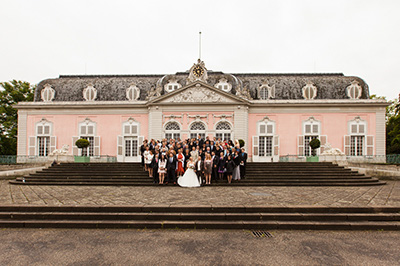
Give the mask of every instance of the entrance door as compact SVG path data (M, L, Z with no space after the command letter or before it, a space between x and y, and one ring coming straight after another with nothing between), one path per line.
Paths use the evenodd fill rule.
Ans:
M135 162L139 161L138 142L138 141L137 137L124 137L124 157L125 157L124 161L127 162Z

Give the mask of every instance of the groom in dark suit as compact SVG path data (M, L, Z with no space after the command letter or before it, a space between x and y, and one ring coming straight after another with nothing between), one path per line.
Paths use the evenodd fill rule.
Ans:
M167 181L166 183L170 182L176 184L176 171L177 159L173 152L170 152L167 161L166 165L167 173Z

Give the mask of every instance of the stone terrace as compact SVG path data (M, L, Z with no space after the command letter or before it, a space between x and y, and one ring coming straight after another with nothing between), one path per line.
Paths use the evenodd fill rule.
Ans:
M106 186L27 186L11 185L5 180L0 180L0 205L7 205L134 205L168 205L177 206L186 205L190 206L194 205L257 206L261 205L266 206L393 206L400 206L400 181L388 181L385 186L362 187L205 187L188 189L177 187L128 187Z

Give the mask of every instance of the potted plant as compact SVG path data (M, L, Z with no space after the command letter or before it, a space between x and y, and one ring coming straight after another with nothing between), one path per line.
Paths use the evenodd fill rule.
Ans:
M245 145L245 141L243 139L239 139L238 141L241 148Z
M318 162L320 157L316 156L317 152L317 149L320 148L320 140L316 138L316 139L311 140L309 144L311 149L312 149L312 155L311 157L307 157L307 162Z
M90 143L87 139L78 139L75 143L76 146L80 149L86 148L89 147ZM75 156L75 162L90 162L90 157L88 156Z

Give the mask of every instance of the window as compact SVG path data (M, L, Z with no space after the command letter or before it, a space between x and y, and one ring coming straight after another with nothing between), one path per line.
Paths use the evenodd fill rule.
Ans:
M347 96L352 99L359 99L362 95L362 88L357 81L355 81L351 82L351 85L346 88Z
M176 122L172 121L174 122L168 122L165 127L165 138L169 140L171 139L175 139L176 140L180 138L180 125Z
M306 99L312 99L316 98L317 94L317 87L315 86L311 83L307 83L302 89L303 94L303 98Z
M200 135L202 139L205 139L206 133L206 128L204 124L205 123L199 122L195 122L191 124L190 129L190 138L196 138L197 140L197 136Z
M42 89L41 93L41 97L44 102L51 102L54 98L55 94L55 90L50 86L52 85L46 84L44 89Z
M88 85L88 87L86 87L83 91L83 98L87 101L94 101L96 99L97 95L97 90L92 86L94 85Z
M345 154L348 156L365 156L365 155L369 156L374 154L374 136L367 136L367 123L359 117L357 117L353 120L349 121L348 126L349 135L344 136L344 140Z
M309 144L313 139L319 139L321 143L321 148L326 142L327 138L326 136L322 136L320 135L321 129L321 123L314 118L315 117L310 117L309 119L303 122L303 130L302 128L303 135L299 136L298 145L298 155L303 156L312 156L312 150ZM318 148L317 152L321 152L320 148L319 150Z
M217 139L226 140L231 140L231 127L229 123L227 122L219 122L216 126L216 135L215 135Z
M174 79L170 79L168 83L166 84L164 88L167 93L168 91L168 93L176 90L182 87L181 84L178 83L177 79L173 78Z
M139 123L137 122L132 118L129 118L127 122L123 123L123 133L124 143L123 147L124 151L123 153L125 157L136 157L140 154L138 152L139 144L138 140L139 136ZM118 151L118 154L122 154L122 151ZM119 148L120 149L122 148L122 144Z
M218 83L216 83L214 87L215 87L226 92L230 92L232 88L232 86L228 81L226 78L221 78Z
M86 119L85 121L79 124L79 138L88 140L90 144L87 148L80 149L81 151L81 156L98 156L100 155L99 146L99 141L96 136L95 138L96 132L96 124L92 121L90 119ZM75 147L75 142L74 145Z
M134 85L131 85L126 91L126 96L129 101L135 101L139 100L140 96L140 89Z
M41 121L36 124L36 141L37 145L36 154L38 156L44 157L49 155L51 151L55 149L55 137L51 137L52 125L48 120L42 119ZM35 153L33 152L29 152L33 155ZM31 144L34 148L34 143Z
M254 161L263 161L278 160L279 152L279 136L275 134L275 121L270 120L267 116L257 123L257 135L253 137L253 155Z
M260 86L258 90L259 99L263 100L267 100L271 98L275 98L275 85L269 86L268 84L264 84Z

